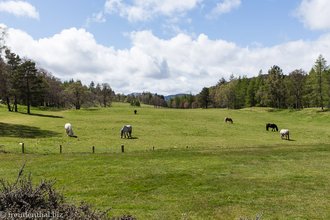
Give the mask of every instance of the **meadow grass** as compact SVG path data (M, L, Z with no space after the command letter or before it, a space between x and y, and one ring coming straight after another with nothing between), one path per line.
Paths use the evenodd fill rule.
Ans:
M330 137L329 132L330 112L321 112L315 109L307 109L300 111L281 110L279 111L266 108L251 108L239 110L215 109L194 109L186 110L159 108L144 106L138 109L138 114L134 115L132 106L114 102L113 107L104 109L98 108L78 110L54 111L33 109L34 115L7 112L4 106L0 106L0 176L9 180L14 180L21 165L26 162L26 172L31 172L33 178L36 182L42 179L56 179L56 187L63 192L68 200L77 203L83 200L100 209L105 209L111 207L110 216L120 216L124 214L130 214L140 219L252 219L259 215L264 219L330 219L330 213L330 151ZM289 128L291 133L291 141L281 140L278 132L265 131L266 122L274 122L281 128ZM133 139L120 139L119 129L125 124L133 124ZM70 138L66 136L63 125L67 122L71 122L78 138ZM224 124L224 117L233 117L234 124ZM25 142L26 154L21 154L20 142ZM97 153L91 154L91 146L95 146ZM59 155L59 145L63 145L63 153ZM125 145L125 153L121 153L121 145Z

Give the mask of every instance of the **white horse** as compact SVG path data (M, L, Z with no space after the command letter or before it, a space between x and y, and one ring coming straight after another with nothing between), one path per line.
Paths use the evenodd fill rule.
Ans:
M78 137L74 135L72 125L70 123L66 123L64 127L67 135L70 137Z
M289 130L287 129L281 129L280 132L281 139L285 139L284 138L288 140L289 140Z
M132 138L131 133L132 135L132 126L130 125L126 125L122 127L121 132L121 138Z

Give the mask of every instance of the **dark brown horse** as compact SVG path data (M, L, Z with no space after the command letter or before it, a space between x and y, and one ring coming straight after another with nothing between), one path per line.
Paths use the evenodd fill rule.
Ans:
M233 122L232 118L225 117L224 121L227 123L228 122L233 123Z

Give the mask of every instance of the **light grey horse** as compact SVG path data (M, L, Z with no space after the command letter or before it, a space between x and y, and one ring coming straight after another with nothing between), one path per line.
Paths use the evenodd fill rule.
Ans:
M285 139L289 140L289 130L287 129L281 129L280 131L281 139Z
M67 135L70 137L76 137L78 136L74 135L72 125L70 123L66 123L64 127Z
M121 130L121 138L132 138L131 133L132 135L132 126L130 125L124 125Z

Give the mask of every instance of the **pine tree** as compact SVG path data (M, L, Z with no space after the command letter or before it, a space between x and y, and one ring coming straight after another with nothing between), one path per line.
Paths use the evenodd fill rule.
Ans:
M33 102L33 98L37 99L38 95L40 95L42 88L42 81L40 77L38 77L37 72L36 66L34 62L30 60L26 60L18 67L17 71L18 87L20 92L21 98L25 100L25 103L27 107L27 113L30 114L31 112L30 108Z
M319 99L319 103L322 110L323 110L324 106L324 97L323 86L324 88L323 81L323 76L328 68L326 64L326 62L325 58L321 55L319 55L318 59L317 59L313 68L316 74L316 78L317 92Z
M304 89L306 78L306 74L303 70L299 69L301 70L295 70L289 74L289 76L287 78L287 87L289 95L288 105L293 107L297 109L301 109L303 107L303 103Z
M268 99L269 103L268 103L270 107L283 108L285 104L285 96L286 90L284 82L284 75L281 68L275 65L268 71L268 75L266 80L267 94Z
M199 96L198 100L200 104L201 107L204 108L208 108L210 98L209 95L209 88L206 87L205 86L199 94Z
M10 85L10 89L8 92L6 99L9 110L10 111L14 111L10 107L10 98L11 94L14 98L14 110L16 113L18 110L17 106L18 102L19 90L20 85L19 84L19 77L18 68L21 63L21 60L19 56L14 53L12 53L9 49L5 49L5 57L7 60L8 69L7 70L8 81Z

